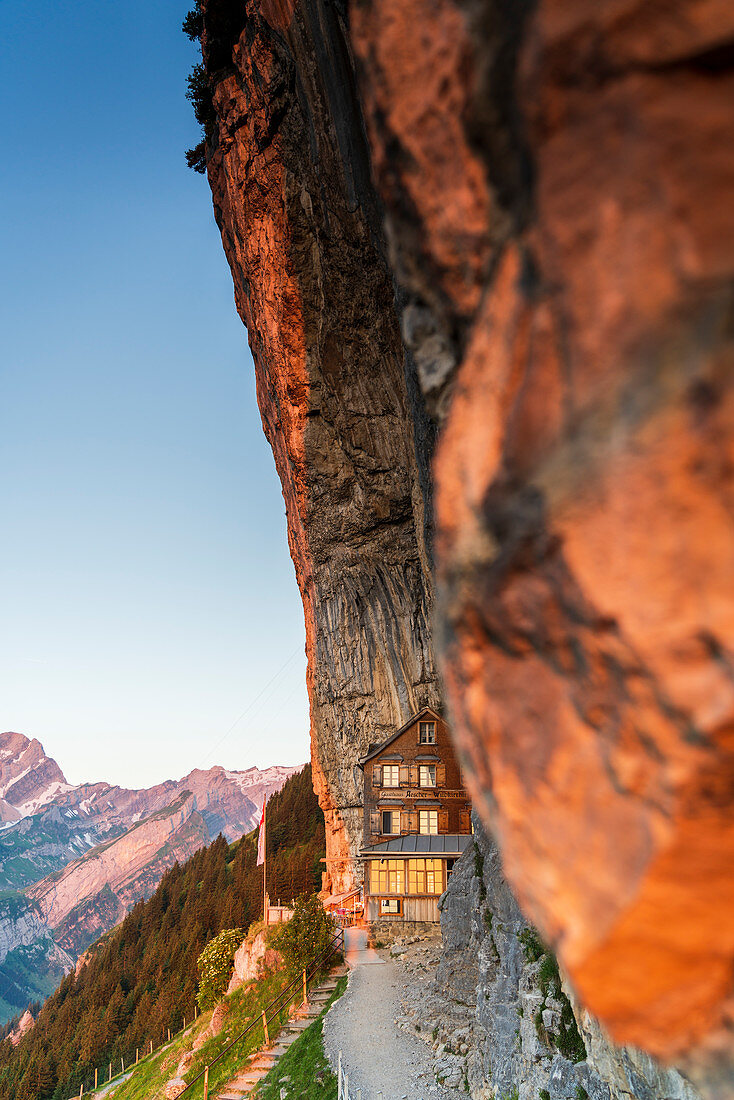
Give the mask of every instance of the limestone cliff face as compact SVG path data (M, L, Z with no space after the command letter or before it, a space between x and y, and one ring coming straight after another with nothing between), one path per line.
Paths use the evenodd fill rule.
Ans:
M734 252L732 135L734 8L723 0L499 2L495 0L211 0L204 8L204 51L217 117L207 159L214 204L255 358L263 419L284 487L292 551L306 609L314 760L330 824L330 856L347 852L356 833L354 759L366 740L436 693L428 618L431 587L423 538L431 438L419 409L418 386L441 431L434 463L437 639L454 728L477 807L498 838L509 880L528 915L554 945L579 996L616 1038L670 1058L692 1050L691 1071L731 1082L734 939L734 743L733 303Z
M362 841L361 778L355 763L370 741L378 741L423 705L439 702L429 626L430 599L424 538L425 500L413 434L430 435L424 415L411 404L389 270L385 260L343 12L338 4L316 3L304 9L252 1L243 4L205 3L202 45L208 68L216 75L217 136L209 167L215 212L234 279L236 304L249 333L264 429L273 449L288 514L289 541L305 609L314 776L327 824L327 864L335 890L348 885L356 868L350 860Z
M522 915L502 871L497 845L485 835L477 820L474 846L458 861L440 905L444 952L436 977L436 989L452 1002L464 1002L473 1020L471 1048L465 1056L445 1053L456 1048L449 1012L438 1023L436 1038L446 1045L442 1055L444 1068L465 1081L473 1100L517 1095L520 1100L536 1100L540 1093L554 1100L577 1100L585 1095L594 1100L696 1100L698 1094L688 1080L674 1069L663 1068L640 1049L615 1047L597 1021L578 1005L552 957Z

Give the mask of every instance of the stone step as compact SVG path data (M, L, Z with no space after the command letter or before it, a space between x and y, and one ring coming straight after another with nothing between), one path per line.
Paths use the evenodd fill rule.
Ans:
M234 1087L237 1087L249 1085L263 1077L268 1072L266 1068L258 1069L252 1069L248 1067L243 1070L229 1083Z
M267 1074L264 1070L258 1073L248 1074L242 1075L234 1081L229 1083L227 1087L233 1090L240 1090L247 1092Z
M298 1030L293 1032L287 1033L280 1037L276 1045L273 1049L273 1053L280 1056L299 1038L303 1031Z
M261 1068L266 1070L272 1067L278 1059L274 1056L272 1052L268 1052L256 1056L249 1067L254 1070L261 1069Z
M283 1027L272 1048L255 1053L248 1065L219 1092L215 1095L214 1100L243 1100L299 1037L321 1014L326 1004L337 987L338 979L348 972L344 966L331 971L329 978L319 986L312 990L308 1002L296 1010L297 1014Z

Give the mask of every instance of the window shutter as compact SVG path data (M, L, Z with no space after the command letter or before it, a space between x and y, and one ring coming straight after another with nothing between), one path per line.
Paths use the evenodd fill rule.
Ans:
M447 809L439 809L438 814L438 831L440 834L444 834L448 833L449 827L449 815Z
M436 785L439 787L445 787L446 783L446 768L445 764L439 763L436 767Z
M370 814L370 829L372 835L380 835L380 816L379 811L372 811Z
M409 783L411 787L417 787L419 784L419 770L418 765L414 764L410 765L409 774Z
M399 774L399 780L401 786L408 786L410 782L410 770L408 765L400 765Z
M381 764L373 764L372 773L372 783L373 787L381 787Z
M418 811L411 811L406 815L408 818L408 832L417 834L419 825Z
M470 812L467 808L460 811L460 832L463 834L469 834L471 831L471 821Z
M406 811L402 811L400 814L400 831L404 834L410 832L410 814Z

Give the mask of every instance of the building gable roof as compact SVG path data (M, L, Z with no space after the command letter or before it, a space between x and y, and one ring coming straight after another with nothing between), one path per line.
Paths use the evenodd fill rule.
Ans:
M410 718L407 722L381 744L368 750L367 754L358 761L359 766L364 768L368 761L385 750L386 747L396 740L418 721L429 715L436 721L441 721L441 716L437 711L429 707L424 707Z

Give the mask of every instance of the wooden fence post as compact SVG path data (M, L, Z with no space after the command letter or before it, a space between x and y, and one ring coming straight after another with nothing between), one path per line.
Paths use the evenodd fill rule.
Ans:
M99 1069L95 1068L95 1079L94 1088L96 1092L98 1085L98 1070Z
M307 985L306 970L304 969L302 973L303 985L303 1004L307 1004Z
M208 1086L209 1072L209 1066L207 1065L204 1072L204 1100L208 1100L208 1094L209 1090Z
M82 1100L83 1094L83 1082L80 1086L79 1100Z
M109 1079L111 1082L112 1078L112 1062L110 1062L109 1065Z
M264 1031L265 1041L265 1045L268 1046L270 1045L268 1026L266 1016L264 1011L261 1012Z
M124 1057L121 1056L121 1071L124 1075L125 1068L124 1061Z
M150 1053L152 1056L153 1050L153 1041L151 1038L150 1043Z
M139 1061L139 1048L136 1047L136 1053L135 1064L137 1065Z
M169 1027L167 1030L168 1042L170 1042L171 1038L171 1031Z

